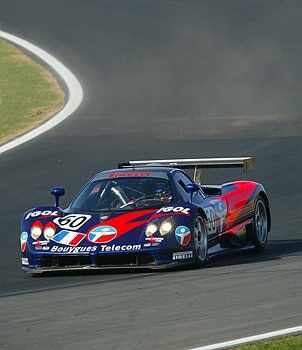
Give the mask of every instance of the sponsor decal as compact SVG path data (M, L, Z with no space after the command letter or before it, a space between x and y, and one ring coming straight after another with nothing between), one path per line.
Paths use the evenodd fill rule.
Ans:
M21 248L21 252L24 252L26 248L28 236L28 233L24 231L24 232L21 233L20 240Z
M42 250L46 251L50 249L51 248L47 245L51 242L48 240L41 240L37 239L39 240L32 242L32 245L34 245L35 250Z
M141 245L139 244L137 245L114 245L110 246L106 245L102 245L100 246L101 250L101 252L108 252L115 251L113 252L120 251L124 251L139 250L141 249Z
M86 235L82 233L74 232L66 230L62 230L51 239L57 243L75 247L76 246L83 240Z
M152 237L146 237L145 240L148 241L150 242L148 243L146 243L145 242L144 247L157 246L165 239L161 237L156 237L150 236Z
M146 177L151 176L152 173L150 172L118 172L116 173L110 173L108 177L111 178L128 177Z
M50 252L57 253L62 253L73 254L84 253L82 252L88 253L97 251L97 246L91 246L85 247L81 246L77 247L68 247L70 246L65 247L57 246L53 246L50 251Z
M113 240L117 235L117 231L114 227L110 226L101 225L96 227L95 227L89 231L88 232L88 240L94 243L107 243Z
M179 206L177 207L163 207L159 209L156 213L177 213L186 215L190 215L190 208L187 207L187 208Z
M28 213L24 220L26 220L30 218L37 217L45 217L45 218L53 216L58 216L59 214L59 212L58 211L46 210L44 211L35 211Z
M37 246L44 246L46 245L51 241L47 240L39 240L32 242L32 245Z
M77 230L88 221L91 217L91 215L79 214L70 214L64 217L53 219L55 220L52 221L60 227L66 230Z
M226 219L227 212L227 208L225 202L221 200L212 200L211 202L214 206L217 218L217 229L216 227L217 232L223 232L224 230L224 226Z
M35 246L35 250L40 250L47 251L51 248L48 246Z
M29 265L29 263L28 258L26 258L22 257L21 259L22 265Z
M152 237L146 237L145 240L150 242L151 243L160 243L165 239L161 237L156 237L150 236Z
M175 235L177 242L183 246L185 246L190 242L191 238L191 233L188 227L184 226L178 226L175 230Z
M185 251L181 252L177 252L173 253L173 260L178 260L189 259L193 258L193 251Z

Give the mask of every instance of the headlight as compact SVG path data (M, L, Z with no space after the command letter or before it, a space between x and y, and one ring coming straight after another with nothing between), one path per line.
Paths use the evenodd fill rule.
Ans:
M30 233L32 238L36 240L38 238L39 238L42 233L42 227L43 227L40 221L35 221L31 228Z
M158 226L154 223L150 223L149 225L148 223L145 233L147 237L149 237L153 235L158 229Z
M43 232L44 236L47 240L49 240L54 236L56 232L55 229L55 225L52 223L47 223L45 227Z
M174 223L172 218L169 218L165 220L161 223L159 231L162 236L168 234L172 229L174 225L172 224Z

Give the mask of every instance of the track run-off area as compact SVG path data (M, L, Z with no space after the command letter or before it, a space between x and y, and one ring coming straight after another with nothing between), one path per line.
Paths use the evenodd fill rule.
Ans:
M80 82L84 92L83 101L71 117L39 136L0 155L0 258L0 349L34 349L38 348L91 349L188 349L302 325L302 268L301 205L302 135L301 64L302 4L297 1L173 1L71 0L44 2L37 0L0 0L0 29L23 39L41 48L68 67ZM24 210L53 202L48 190L57 184L66 188L66 194L60 204L65 208L85 182L95 173L129 159L145 159L243 156L250 155L256 157L256 170L246 175L237 170L203 171L204 183L226 182L235 179L250 179L263 183L270 197L273 225L267 249L262 254L246 253L212 260L205 268L157 272L112 271L95 274L70 274L33 278L22 273L19 249L20 220Z

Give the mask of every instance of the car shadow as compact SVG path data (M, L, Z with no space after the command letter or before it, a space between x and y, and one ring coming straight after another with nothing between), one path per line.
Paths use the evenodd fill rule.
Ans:
M110 269L105 267L104 269L89 269L69 270L61 271L63 270L57 271L53 271L45 272L37 274L33 274L30 276L36 278L47 277L71 276L99 275L129 275L147 273L152 273L152 270L145 268L133 268L129 267L121 268L110 268Z
M206 268L215 268L225 266L246 264L258 262L265 262L279 260L287 256L302 256L302 239L288 239L286 240L272 240L268 241L266 248L262 252L258 252L253 249L241 252L227 253L223 255L216 257L211 260L206 264Z
M42 274L32 275L35 277L47 277L70 276L99 275L133 275L163 273L203 268L214 268L226 266L238 265L270 261L279 260L287 256L302 256L302 239L295 239L291 240L273 240L269 241L264 251L260 252L256 252L252 250L225 253L210 260L205 266L199 267L190 266L190 265L164 269L160 270L154 270L143 268L121 268L90 270L75 270L46 272Z

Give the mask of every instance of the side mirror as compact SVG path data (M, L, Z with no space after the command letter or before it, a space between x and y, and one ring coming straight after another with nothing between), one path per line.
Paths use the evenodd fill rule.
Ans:
M55 206L58 207L59 207L59 197L64 195L65 193L65 189L61 187L54 187L56 188L52 188L51 192L52 196L53 194L55 198Z
M195 183L189 183L191 184L187 184L186 187L187 189L190 193L190 202L192 202L193 197L193 193L196 192L198 192L200 190L199 186Z

